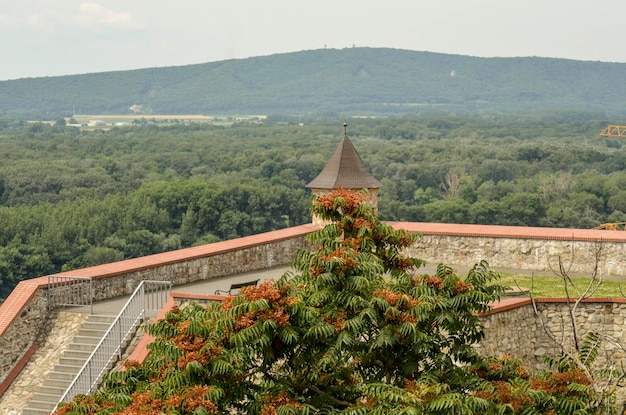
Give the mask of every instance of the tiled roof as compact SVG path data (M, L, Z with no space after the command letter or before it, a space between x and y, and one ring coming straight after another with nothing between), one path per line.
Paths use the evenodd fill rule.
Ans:
M361 189L365 188L372 189L383 187L382 183L372 176L369 172L346 134L343 137L327 164L318 176L305 186L309 188L318 189L334 189L338 188L355 189Z

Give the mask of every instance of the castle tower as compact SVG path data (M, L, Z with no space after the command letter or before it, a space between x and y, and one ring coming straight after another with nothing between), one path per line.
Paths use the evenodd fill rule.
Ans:
M355 190L367 189L369 194L368 200L376 213L377 211L377 199L378 189L384 185L370 174L347 135L347 123L344 123L344 136L326 165L317 177L305 186L312 190L313 194L318 196L330 193L335 189L341 188ZM321 219L313 216L313 223L318 224L322 223Z

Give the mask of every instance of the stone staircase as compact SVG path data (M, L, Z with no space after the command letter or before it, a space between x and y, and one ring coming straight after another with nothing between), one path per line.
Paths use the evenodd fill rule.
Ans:
M72 342L50 374L42 383L37 393L35 393L22 413L24 415L47 415L53 410L84 364L100 341L115 319L115 316L103 315L90 315L74 338Z

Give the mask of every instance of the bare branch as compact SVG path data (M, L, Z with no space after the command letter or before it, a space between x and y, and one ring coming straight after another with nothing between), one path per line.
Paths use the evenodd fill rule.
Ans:
M624 360L605 349L606 359L608 364L603 372L606 376L599 382L597 376L601 373L592 369L590 359L592 355L588 355L581 361L581 351L579 343L579 334L576 316L578 306L586 299L594 296L602 285L604 281L600 274L600 264L602 249L601 241L596 241L594 256L594 265L587 285L581 294L569 275L574 256L569 266L566 266L562 258L558 257L558 267L549 266L554 274L562 279L565 291L567 312L573 332L573 340L576 349L571 352L566 349L564 341L559 341L556 335L542 318L531 290L530 297L534 312L546 334L556 346L560 349L562 354L580 370L584 372L589 378L595 380L593 387L604 399L615 391L615 387L622 387L626 382L626 369L624 365ZM598 332L598 338L591 343L582 345L586 348L598 348L601 343L607 343L612 345L614 349L620 351L621 356L626 356L626 346L622 345L617 338ZM565 339L564 319L561 315L561 333ZM570 292L570 287L576 291L578 298L572 299ZM626 298L626 293L620 286L620 293ZM534 276L531 284L534 285Z
M533 272L531 279L531 288L529 292L529 295L533 309L535 315L539 321L544 331L549 338L560 348L563 353L566 353L566 350L564 349L563 342L558 340L552 332L547 326L541 315L538 310L536 300L533 294L534 282L535 277ZM561 330L563 335L564 330Z

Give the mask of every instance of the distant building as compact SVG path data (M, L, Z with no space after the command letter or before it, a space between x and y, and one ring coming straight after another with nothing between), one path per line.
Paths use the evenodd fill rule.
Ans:
M105 121L101 120L90 120L88 123L89 126L106 126L107 124Z

